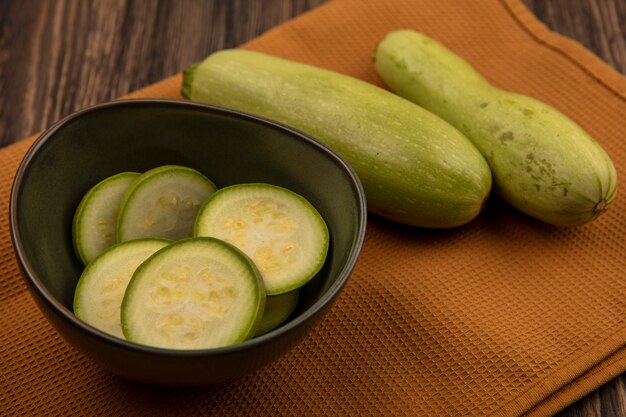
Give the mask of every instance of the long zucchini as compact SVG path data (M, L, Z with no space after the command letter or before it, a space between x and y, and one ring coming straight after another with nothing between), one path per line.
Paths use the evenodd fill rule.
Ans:
M493 173L495 192L524 213L557 226L577 226L594 219L607 210L616 195L618 175L607 153L576 123L552 107L532 98L493 87L466 62L439 43L422 34L412 31L404 30L390 33L378 46L375 57L376 68L389 87L398 94L439 115L463 132L483 154L488 161Z
M223 49L185 71L182 93L188 98L245 111L284 123L307 133L340 153L353 167L363 183L370 211L389 219L411 225L434 228L452 227L467 223L479 213L491 189L491 173L484 158L464 135L440 118L412 103L372 84L334 72L252 51Z

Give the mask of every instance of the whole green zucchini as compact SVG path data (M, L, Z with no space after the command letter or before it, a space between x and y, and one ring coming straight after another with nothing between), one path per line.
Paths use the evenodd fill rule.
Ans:
M617 174L609 156L580 126L553 108L532 98L492 87L466 62L440 44L424 35L413 31L404 30L389 33L377 48L375 56L376 69L391 90L442 117L463 132L485 156L493 173L494 191L515 207L531 216L558 226L573 226L585 223L605 212L615 197L617 186Z
M224 50L213 54L201 63L190 68L184 74L183 95L193 100L215 104L267 117L303 131L340 153L356 171L364 186L369 210L388 219L411 225L434 228L454 227L469 222L479 213L491 187L491 174L485 160L466 137L445 121L403 98L366 82L330 71L252 51L240 50Z

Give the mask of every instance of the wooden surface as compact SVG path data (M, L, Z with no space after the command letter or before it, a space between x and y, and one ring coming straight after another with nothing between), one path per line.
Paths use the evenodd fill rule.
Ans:
M217 49L236 46L289 19L324 2L324 0L193 0L177 1L136 0L85 1L77 0L0 0L0 147L43 129L62 117L78 109L115 98L178 72ZM626 75L626 0L523 0L528 6L549 28L578 41L622 73ZM623 374L560 413L558 417L626 417L626 374Z

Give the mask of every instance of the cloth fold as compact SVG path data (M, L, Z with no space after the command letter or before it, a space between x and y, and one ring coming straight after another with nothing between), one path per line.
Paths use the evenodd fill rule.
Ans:
M33 137L0 150L0 245L0 415L247 415L540 416L553 414L626 370L626 200L622 189L608 212L589 225L568 229L555 228L524 216L493 196L479 217L468 225L450 230L424 230L402 226L371 216L364 248L355 270L339 300L319 326L302 343L272 365L233 383L190 389L174 389L141 385L108 373L69 347L44 320L21 280L9 238L8 205L11 180ZM610 154L621 178L626 172L626 79L578 44L549 31L517 0L485 0L477 3L460 0L333 0L241 46L338 71L383 86L371 63L374 48L388 31L407 28L425 32L465 58L494 85L547 101L582 125ZM177 75L134 93L133 97L180 97L181 76Z

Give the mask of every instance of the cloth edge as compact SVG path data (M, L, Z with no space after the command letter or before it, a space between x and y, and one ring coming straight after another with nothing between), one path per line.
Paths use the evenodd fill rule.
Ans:
M541 44L565 57L584 71L604 87L626 102L626 77L580 43L572 39L551 30L532 13L521 0L499 0L502 5L529 35Z
M622 328L611 337L598 344L593 345L589 350L579 355L574 359L564 363L558 368L540 377L523 392L512 398L492 415L501 417L516 416L548 416L572 404L597 389L602 385L626 370L626 328ZM609 375L599 375L605 368L611 371Z
M579 400L622 373L626 371L626 328L623 328L612 338L594 346L591 350L562 366L547 377L543 378L520 395L514 398L498 410L494 415L503 416L515 415L533 417L552 415ZM552 31L545 25L519 0L499 0L502 5L525 32L537 42L566 58L575 65L579 67L595 81L623 101L626 101L626 77L578 42ZM608 350L599 348L606 345L609 351L598 358L593 358L595 352ZM579 369L580 373L574 374L568 373L566 369ZM617 341L619 346L610 348L613 340Z
M587 391L586 383L590 380L599 387L607 383L618 376L623 372L624 364L626 361L626 345L625 345L597 365L586 372L566 386L555 392L526 413L523 417L530 417L551 416L569 406L573 404L570 398L576 398L580 399L584 397L592 391Z

